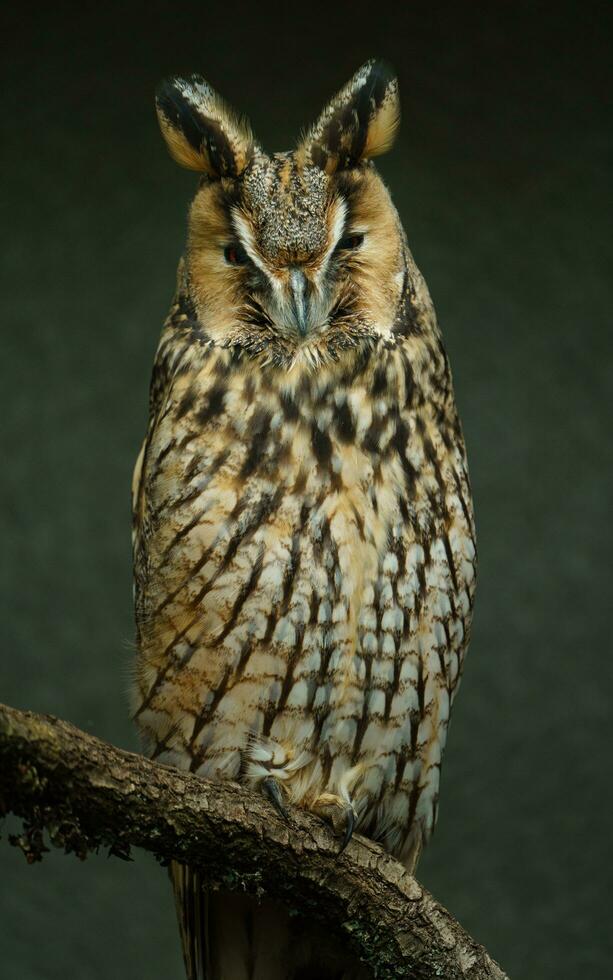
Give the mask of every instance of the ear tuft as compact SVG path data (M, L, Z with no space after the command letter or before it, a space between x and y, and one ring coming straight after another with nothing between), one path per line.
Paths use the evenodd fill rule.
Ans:
M329 103L302 142L298 151L305 160L319 167L329 174L341 169L345 169L386 152L393 144L400 121L400 110L397 80L393 71L385 62L372 60L361 67L352 78Z
M202 77L195 75L188 79L172 78L161 83L156 92L156 108L161 131L172 157L183 167L205 173L211 177L237 177L242 173L252 158L255 150L254 139L247 121L239 118Z

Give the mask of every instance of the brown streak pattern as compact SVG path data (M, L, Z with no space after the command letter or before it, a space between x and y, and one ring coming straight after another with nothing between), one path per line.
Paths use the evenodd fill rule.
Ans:
M292 802L317 811L323 798L354 806L358 827L413 867L434 826L450 707L457 688L470 629L476 561L470 487L448 363L425 284L414 263L387 191L369 162L338 173L323 172L307 159L299 153L254 157L239 180L203 181L192 206L187 256L179 271L177 297L161 338L153 376L149 433L135 474L134 549L139 656L134 708L146 745L162 759L215 779L236 779L256 787L272 773ZM302 339L281 323L265 279L281 294L296 262L305 270L311 292L329 310L327 322ZM258 262L246 268L223 266L219 249L240 232ZM364 244L356 255L337 256L329 237L364 228ZM341 159L367 145L366 134L334 150ZM316 138L331 141L329 119ZM366 126L377 100L361 118Z

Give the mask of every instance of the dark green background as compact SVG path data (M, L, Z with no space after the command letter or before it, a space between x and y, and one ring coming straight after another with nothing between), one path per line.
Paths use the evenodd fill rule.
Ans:
M611 157L608 63L612 4L517 3L343 4L317 8L176 4L46 6L36 13L11 15L0 95L3 138L2 195L2 550L0 698L18 706L55 713L123 746L136 747L126 701L132 659L129 481L145 425L149 368L172 290L194 178L172 165L159 137L151 103L154 84L166 73L199 70L249 117L267 149L286 149L334 91L373 53L390 59L399 72L405 117L397 147L381 164L440 314L452 362L470 455L480 543L480 576L474 637L446 755L439 829L420 867L420 878L515 978L602 977L613 957L611 862L611 292L606 275L612 260L606 195ZM171 899L163 870L139 854L131 866L99 855L84 865L55 853L31 869L4 839L0 845L0 976L3 980L182 977Z

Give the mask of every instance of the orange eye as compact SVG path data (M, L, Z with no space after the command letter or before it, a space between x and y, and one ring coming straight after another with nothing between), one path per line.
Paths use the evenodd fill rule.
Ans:
M238 245L227 245L224 250L224 257L227 262L232 265L243 265L247 263L248 257L244 249Z

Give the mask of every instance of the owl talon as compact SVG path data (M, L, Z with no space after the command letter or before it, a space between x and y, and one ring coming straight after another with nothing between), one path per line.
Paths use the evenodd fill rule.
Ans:
M341 845L337 855L338 858L344 851L348 845L352 837L355 826L355 812L352 805L348 804L344 815L345 817L345 829Z
M289 822L289 813L285 805L283 794L278 781L274 776L267 776L262 783L262 789L277 812L286 822Z
M337 795L329 793L323 793L315 802L312 808L314 812L332 826L332 830L337 836L342 837L338 857L343 853L352 838L356 822L356 812L351 802Z

